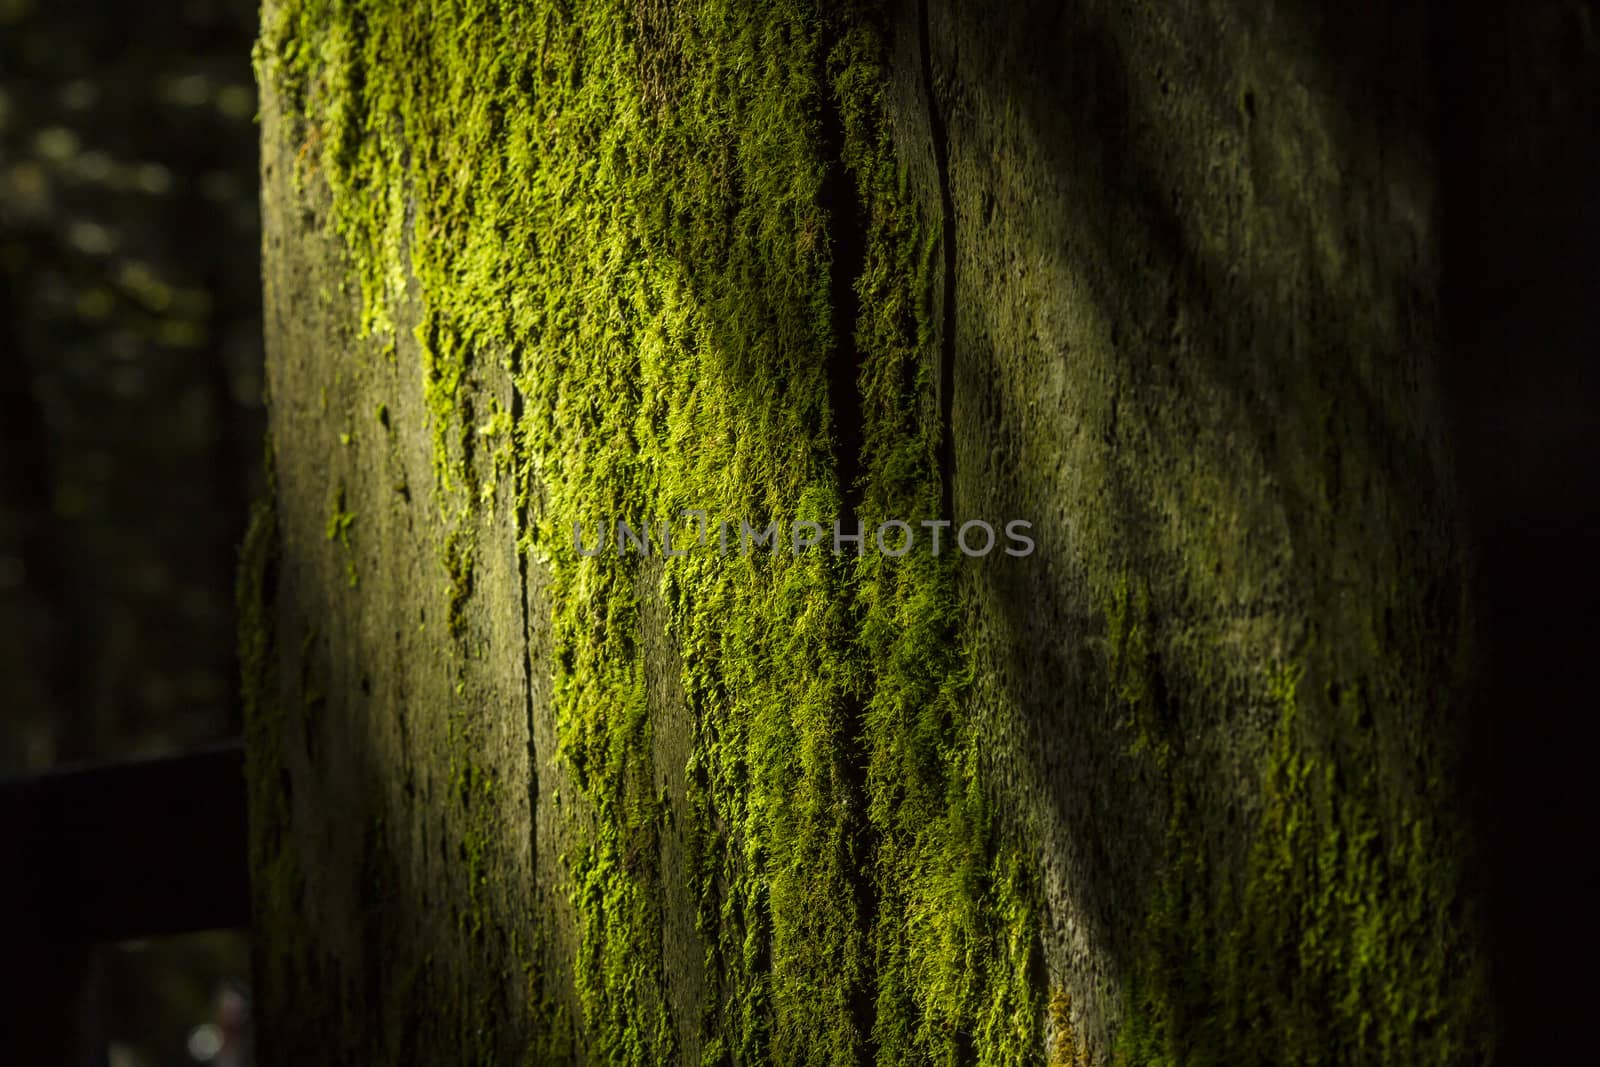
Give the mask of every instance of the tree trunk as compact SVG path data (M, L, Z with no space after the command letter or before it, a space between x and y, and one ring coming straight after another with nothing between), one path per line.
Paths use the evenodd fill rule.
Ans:
M260 1029L266 1063L519 1063L1382 1063L1485 1063L1494 1037L1480 909L1466 889L1472 834L1455 809L1476 627L1441 373L1441 191L1435 21L1309 3L1173 5L691 3L394 5L267 0L257 58L262 107L271 502L258 510L241 581ZM819 523L821 543L795 551L793 522ZM749 541L777 522L776 552Z

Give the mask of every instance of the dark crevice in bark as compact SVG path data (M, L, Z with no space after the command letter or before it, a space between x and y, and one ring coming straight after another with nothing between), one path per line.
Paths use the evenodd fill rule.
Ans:
M941 263L941 296L937 382L940 428L938 463L942 481L942 517L954 521L955 446L953 420L953 398L956 326L955 223L947 128L937 100L932 55L929 0L919 0L918 19L923 87L927 102L929 127L939 184L941 219L940 247Z
M864 418L860 384L863 356L854 338L862 307L856 283L865 270L868 215L853 186L853 178L844 162L845 129L829 76L828 58L833 42L826 38L818 51L818 78L822 87L821 146L827 168L819 198L826 213L831 256L830 272L831 346L826 366L835 440L835 462L840 491L839 532L857 533L865 479L863 458ZM867 816L867 751L865 741L864 688L857 686L841 695L841 784L848 798L848 832L853 854L850 867L861 936L869 942L878 910L877 890L871 874L879 842ZM861 1043L856 1048L861 1064L876 1062L874 982L864 973L849 992L849 1010ZM850 553L859 543L834 541L829 548L838 548L847 589L850 585ZM860 621L852 597L845 597L850 632L859 632Z
M844 134L841 120L831 96L826 102L821 133L829 168L819 197L828 217L831 258L830 291L832 345L827 364L829 395L835 441L835 461L841 496L840 515L841 530L851 532L858 518L863 488L862 479L863 415L859 379L862 358L854 339L861 308L856 283L864 268L866 217L851 187L851 178L841 159Z
M522 628L522 655L525 721L528 768L528 831L530 866L528 873L530 887L538 887L538 846L539 756L536 743L536 703L534 690L533 627L529 604L530 584L528 551L520 544L522 533L530 528L531 520L529 498L533 489L530 484L515 484L530 481L533 476L531 472L518 472L513 476L518 502L514 510L518 543L516 548ZM512 382L510 409L513 431L522 425L525 403L521 389Z

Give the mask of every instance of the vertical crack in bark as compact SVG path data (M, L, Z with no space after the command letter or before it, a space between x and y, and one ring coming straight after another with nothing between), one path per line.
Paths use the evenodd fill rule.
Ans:
M955 447L953 421L953 384L955 361L956 311L955 290L955 222L947 127L937 99L931 45L931 20L929 0L919 0L919 29L923 87L927 102L929 126L939 184L941 219L940 250L942 262L942 302L940 310L938 388L940 432L938 463L942 481L942 517L954 522Z
M531 473L523 468L513 472L513 484L517 502L514 509L520 604L523 636L522 656L524 676L525 721L528 768L528 797L529 883L534 896L534 908L538 907L538 833L539 767L536 740L536 712L534 688L533 638L530 606L529 552L521 540L531 524ZM524 401L521 389L513 379L511 386L511 422L513 438L521 426L524 413ZM538 989L528 991L537 999Z
M830 298L832 343L827 366L830 406L833 417L836 471L839 482L841 530L851 531L858 519L863 490L863 412L859 380L863 359L854 339L861 308L856 283L864 270L866 221L862 205L851 190L851 178L842 160L844 133L836 102L829 94L825 99L821 135L828 168L819 197L828 217L831 258L830 271Z
M818 75L821 99L820 146L827 169L820 193L820 204L826 213L831 257L829 276L832 342L826 367L835 441L835 461L840 493L839 530L845 533L857 532L866 479L863 460L864 418L860 381L864 357L855 339L862 308L857 283L866 268L867 210L853 188L851 175L844 161L845 128L828 70L835 35L829 32L818 47ZM865 687L858 683L841 693L840 772L849 812L843 832L847 834L852 855L850 867L864 958L871 959L869 949L878 909L877 890L872 875L879 841L867 815L867 750L865 728ZM859 1063L875 1063L875 986L869 965L850 988L848 1009L860 1042L856 1047ZM841 556L848 633L859 633L861 620L854 598L850 555Z

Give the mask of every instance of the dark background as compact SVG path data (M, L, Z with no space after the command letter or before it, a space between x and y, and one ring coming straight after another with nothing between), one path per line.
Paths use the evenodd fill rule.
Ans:
M232 575L249 499L259 490L262 429L256 100L249 56L259 16L250 0L151 0L122 4L76 0L0 0L0 778L54 767L180 752L238 733ZM216 1023L226 982L248 978L248 940L235 932L99 946L85 971L115 1067L196 1063L187 1046L195 1027ZM219 856L200 843L185 867L160 873L204 893ZM0 855L0 878L17 861ZM43 977L9 973L18 984Z

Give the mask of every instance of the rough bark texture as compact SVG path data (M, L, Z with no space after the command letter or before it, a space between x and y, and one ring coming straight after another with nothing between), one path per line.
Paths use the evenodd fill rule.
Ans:
M1480 1063L1493 1030L1452 789L1473 629L1439 385L1439 175L1429 23L1419 16L1234 0L1210 4L557 4L268 1L260 47L273 501L259 511L242 582L262 1034L273 1063ZM1032 520L1032 556L940 554L720 553L679 512L697 508L737 524ZM684 556L575 552L572 531L668 521Z

